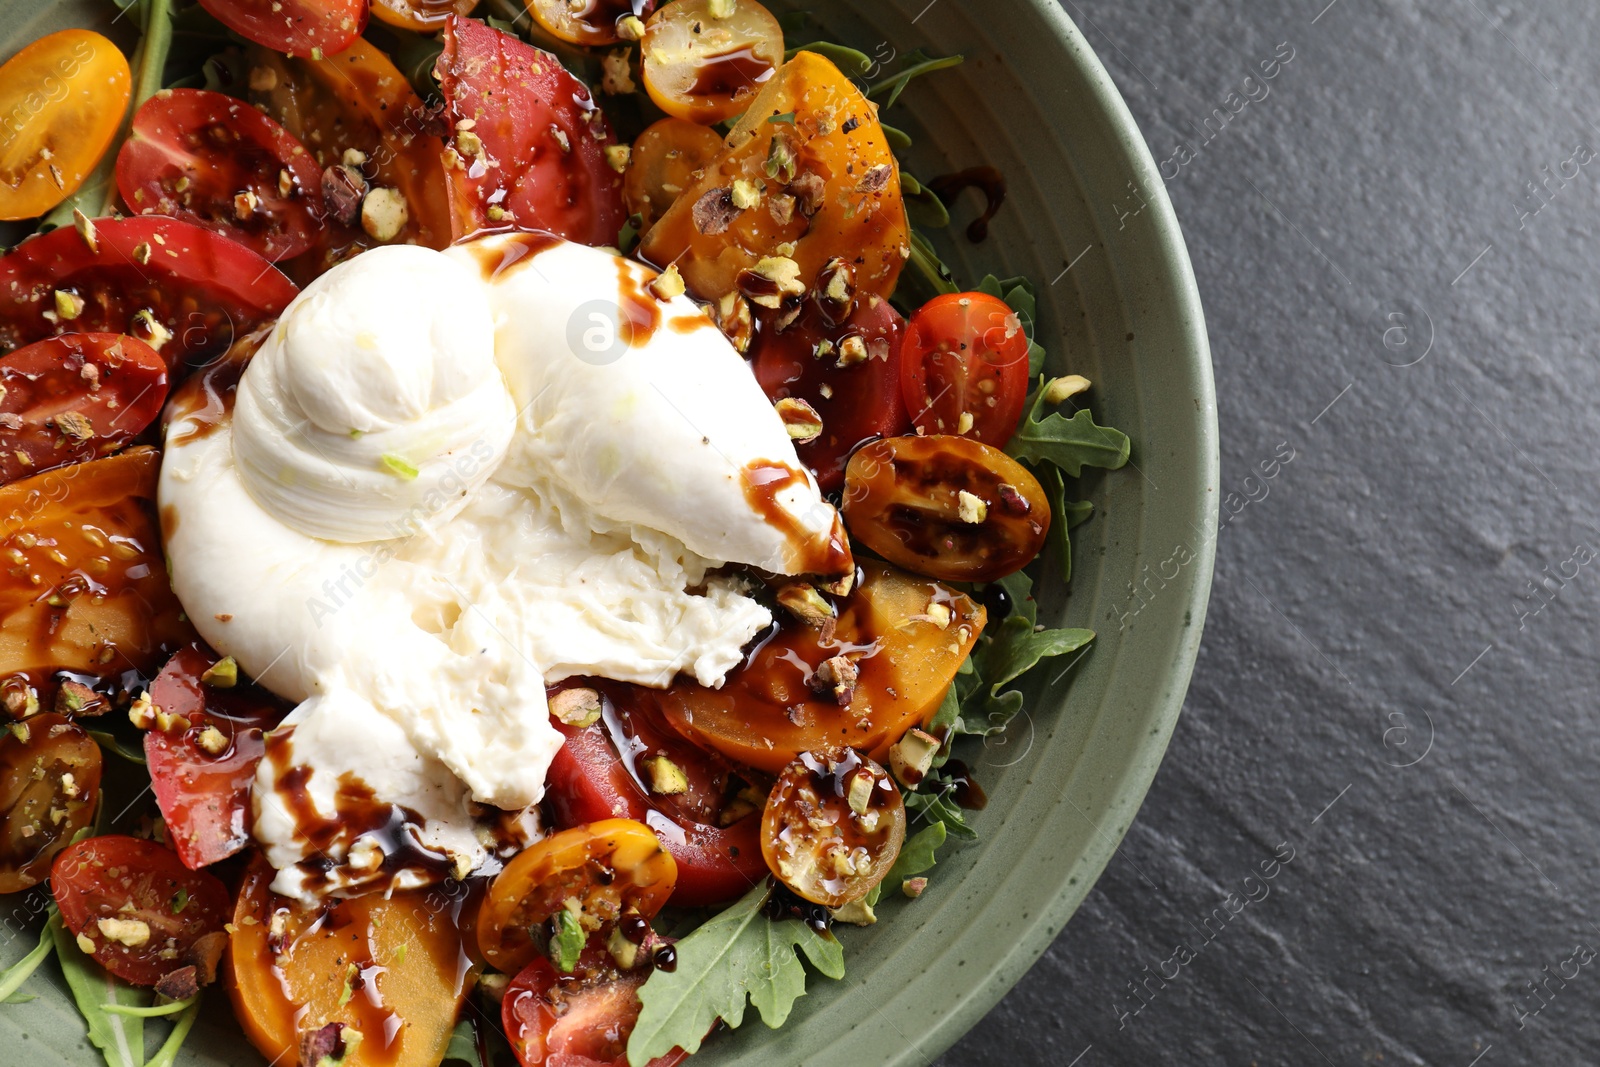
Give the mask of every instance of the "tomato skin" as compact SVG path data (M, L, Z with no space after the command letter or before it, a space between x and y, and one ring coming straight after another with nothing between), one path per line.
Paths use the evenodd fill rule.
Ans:
M586 979L564 978L546 958L536 957L517 973L506 990L502 1003L502 1027L522 1067L627 1067L626 1044L641 1010L638 990L648 976L647 972L623 972ZM648 1067L674 1067L688 1057L685 1051L678 1049L649 1061Z
M622 203L622 175L605 160L605 149L616 143L602 111L593 104L588 89L553 56L474 19L453 18L446 24L443 50L436 67L452 127L470 121L471 130L456 130L451 145L462 163L448 172L456 204L455 228L458 238L479 230L509 226L549 231L572 241L598 246L615 245L628 213Z
M784 37L780 23L766 8L752 0L735 0L732 11L716 18L711 0L675 0L651 17L641 44L641 73L649 97L668 115L709 125L735 117L746 110L784 58Z
M678 878L670 902L680 906L707 906L737 899L765 875L766 867L760 853L759 818L756 812L724 828L668 806L672 797L652 798L618 755L618 750L601 722L581 729L552 721L566 738L547 775L547 795L557 826L576 826L608 818L630 818L650 826L677 862ZM656 725L651 714L638 705L653 701L653 697L637 690L626 713L613 708L626 743L638 741L644 747L634 754L635 765L647 753L664 753L685 771L697 788L711 772L707 752Z
M592 47L614 44L619 41L618 22L629 16L648 18L657 5L655 0L586 0L575 10L570 0L527 0L526 7L543 30L559 40L569 43Z
M92 824L100 793L102 759L99 746L77 725L54 713L33 715L0 737L0 846L0 893L16 893L46 880L57 855L81 829ZM62 775L72 775L70 796Z
M510 974L529 963L540 951L529 933L563 908L565 899L577 897L585 916L598 921L603 929L629 911L650 920L672 894L677 874L675 861L650 828L634 820L612 818L564 830L530 846L509 862L495 878L479 910L477 934L480 951L493 967Z
M167 578L154 511L160 454L142 446L105 458L61 468L0 487L0 550L16 565L0 574L0 664L44 691L57 670L104 678L117 678L130 669L153 675L174 649L195 638Z
M993 581L1019 571L1043 549L1051 521L1049 501L1040 483L1024 466L1000 450L970 438L948 435L892 437L865 445L850 458L841 510L851 534L873 551L898 565L943 581ZM981 522L970 522L961 517L961 493L977 499L986 510Z
M906 433L910 426L901 394L903 319L886 300L870 295L857 302L850 316L841 324L831 325L815 300L808 300L799 320L781 332L764 320L752 346L752 369L769 398L797 397L810 403L822 418L823 432L817 439L796 444L797 457L813 472L823 492L832 492L843 485L846 465L853 451L868 440ZM828 342L836 352L846 337L861 337L869 354L865 361L840 368L837 358L814 356L819 343Z
M1015 432L1027 397L1029 373L1028 341L1019 318L1002 300L979 291L938 295L916 312L907 326L901 364L904 402L918 431L927 434L962 434L998 448L1004 447ZM971 416L970 427L962 431L963 414Z
M362 32L366 26L369 5L363 0L200 0L201 6L226 26L248 40L290 55L310 56L315 48L325 55L333 55L346 49Z
M198 642L176 652L149 688L151 701L162 710L189 720L190 727L173 735L154 728L145 734L144 745L153 791L168 829L168 838L184 865L197 870L233 855L250 845L251 795L256 766L264 752L263 734L283 719L287 709L269 693L250 683L223 690L201 683L201 675L220 658ZM228 741L221 753L212 755L198 743L206 727L217 729Z
M122 199L135 214L159 214L182 218L229 237L274 261L305 252L318 238L321 225L317 213L321 174L307 150L270 117L234 98L205 90L171 89L150 98L135 115L130 136L119 151L115 174ZM247 191L257 200L242 217L235 197ZM281 189L280 174L289 176L287 195Z
M172 851L152 841L118 835L103 835L72 844L57 857L51 870L51 885L65 928L74 935L87 935L95 944L93 955L110 973L137 985L153 985L167 973L185 964L185 956L205 934L221 934L230 911L230 895L222 882L210 874L186 869ZM99 919L136 919L149 925L149 939L144 945L131 946L109 939L97 925ZM160 953L170 948L172 954L163 959Z
M130 333L146 341L149 335L135 321L136 313L148 308L172 338L158 348L170 371L187 360L221 351L254 326L277 317L298 291L272 264L239 243L188 222L156 216L95 220L95 250L71 227L61 228L28 240L0 258L0 347L15 348L59 334L82 332ZM73 292L85 305L75 319L63 319L56 312L56 292Z
M6 141L0 145L0 219L17 220L39 216L76 192L112 143L126 111L131 91L131 68L119 49L103 35L80 29L66 29L34 41L0 67L0 114L6 115Z
M139 435L159 414L168 392L167 366L156 352L134 337L115 334L70 334L33 343L0 359L0 484L70 463L87 461L116 450ZM54 421L61 415L81 415L88 423L68 423L77 433L65 433Z
M897 857L905 837L906 819L903 802L896 784L883 767L851 750L831 753L803 753L780 774L762 814L762 841L763 854L774 876L802 898L834 909L866 895L885 875Z
M452 15L467 16L478 4L478 0L371 0L371 14L381 21L398 28L427 33L438 32Z

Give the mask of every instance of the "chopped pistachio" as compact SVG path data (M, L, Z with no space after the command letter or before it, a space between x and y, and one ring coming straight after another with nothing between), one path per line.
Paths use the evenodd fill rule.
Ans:
M930 880L926 877L913 877L904 879L901 886L903 894L908 898L913 899L919 898L925 890Z
M165 344L172 340L173 334L155 315L151 309L141 309L132 316L131 329L134 335L142 340L152 348L159 351Z
M819 693L830 693L839 706L848 706L853 698L855 685L860 673L854 662L846 655L837 655L825 660L815 669L810 686Z
M1043 399L1048 403L1058 405L1071 397L1087 391L1091 385L1090 381L1083 376L1074 374L1050 379L1044 387Z
M112 917L98 919L96 925L101 935L107 939L134 949L149 942L151 932L148 923L137 919L120 919Z
M748 302L739 293L728 293L712 306L714 321L736 350L742 354L747 351L754 335L754 325Z
M419 475L419 470L412 464L404 458L392 453L384 453L380 459L380 463L386 470L405 481L415 480Z
M152 252L151 245L147 242L141 242L133 249L133 257L136 263L141 265L145 265L149 262Z
M607 941L607 950L620 969L627 970L632 969L637 961L640 946L635 944L626 937L619 928L614 926Z
M800 398L783 398L776 402L775 407L784 425L789 437L797 443L804 443L817 439L823 432L823 423L821 417L812 405Z
M481 156L483 152L483 146L480 136L462 127L456 135L456 148L463 155L475 157Z
M760 205L764 192L764 185L743 179L736 179L731 186L733 204L742 210L752 209Z
M600 694L594 689L581 687L564 690L551 697L549 704L551 714L559 721L566 725L580 728L589 726L600 719L602 712L602 702Z
M606 146L603 151L607 164L618 173L626 172L631 160L631 146L624 144Z
M794 582L781 586L776 595L777 602L797 618L811 626L819 627L835 617L833 608L810 583Z
M366 154L360 150L352 147L345 149L342 154L341 161L344 165L356 167L361 167L367 162L368 158Z
M361 224L364 231L376 241L385 242L393 240L404 230L409 218L408 202L399 190L387 187L378 187L370 190L361 203Z
M218 661L202 673L201 679L203 683L214 688L224 689L234 687L238 681L238 671L237 664L233 657L227 656Z
M570 141L566 133L557 126L552 124L549 128L549 132L563 153L570 152Z
M208 724L201 732L197 739L197 745L212 756L219 756L228 749L229 743L228 737L213 725Z
M863 362L868 358L868 351L864 339L858 335L852 334L841 339L838 346L838 357L836 361L836 367L843 368L853 366Z
M79 949L85 953L92 955L96 948L94 941L87 935L83 933L76 934L76 943Z
M649 779L651 792L658 795L681 795L688 791L689 785L687 777L680 767L664 755L654 755L643 760L643 766Z
M503 221L509 217L509 213L499 204L491 204L488 208L486 213L488 218L492 221L498 222Z
M128 714L129 719L134 726L141 729L151 729L155 724L154 706L148 693L142 693L131 702Z
M162 733L171 734L184 732L190 728L191 723L188 718L180 714L170 713L158 706L154 706L154 721L156 729Z
M640 18L634 15L628 15L619 21L616 26L618 38L629 41L637 41L642 39L645 33L645 24Z
M764 169L768 177L785 184L793 180L797 172L798 159L792 136L788 127L781 126L774 129Z
M849 318L854 306L854 270L850 263L842 257L832 257L824 266L818 278L818 291L819 305L831 322L842 322Z
M233 201L235 219L239 221L246 221L252 216L259 205L259 198L253 190L245 190L235 195Z
M849 902L838 908L830 909L831 914L834 921L858 926L869 926L875 924L877 920L873 908L863 898L858 900Z
M782 305L786 297L797 297L805 294L806 286L800 279L800 267L792 258L780 257L762 257L754 267L741 271L737 277L741 291L752 301L764 307L776 309Z
M55 706L57 714L74 715L82 712L86 709L99 706L100 697L94 691L84 684L70 680L63 680L58 688Z
M66 437L79 442L85 441L91 438L94 434L93 426L85 416L77 412L60 412L52 418L57 429Z
M74 226L91 253L98 253L99 249L97 235L94 222L82 211L74 206L73 213Z
M927 620L942 629L947 629L953 616L951 610L946 604L938 602L930 602L924 614Z
M675 264L669 264L666 270L648 284L649 291L659 300L667 301L683 295L685 291L685 285L682 277Z
M987 504L979 497L965 490L959 490L958 495L958 516L961 522L974 525L983 523L987 516Z
M714 19L725 19L734 15L737 8L736 0L709 0L707 7L708 14Z
M861 770L851 777L847 792L847 802L851 810L858 815L865 815L869 807L875 782L872 774Z
M895 778L907 788L913 788L924 779L931 769L941 745L936 737L918 728L913 728L890 748L890 768Z
M68 771L60 775L59 781L62 794L70 799L77 798L81 792L74 775Z
M54 306L56 314L62 319L75 320L82 314L86 306L84 299L79 295L66 290L56 290L54 294Z
M628 49L619 49L607 53L602 58L602 92L608 95L623 96L631 94L638 90L631 76L630 54Z

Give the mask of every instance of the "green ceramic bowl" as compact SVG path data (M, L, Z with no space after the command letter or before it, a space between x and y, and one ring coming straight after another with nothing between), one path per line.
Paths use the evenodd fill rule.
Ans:
M914 135L909 164L922 177L987 163L1007 176L1010 193L984 244L970 244L960 232L976 203L963 197L954 226L934 239L958 278L974 283L985 273L1030 276L1040 287L1041 335L1055 371L1086 374L1098 420L1129 432L1135 449L1126 469L1085 477L1081 492L1098 506L1094 519L1074 532L1076 567L1070 591L1046 581L1040 616L1053 624L1094 628L1100 637L1069 675L1049 664L1026 679L1027 710L1002 742L964 754L991 800L973 819L981 840L945 850L926 896L911 904L892 894L874 928L843 930L849 974L841 983L816 979L782 1031L768 1031L750 1013L741 1031L717 1035L694 1061L705 1065L925 1065L987 1011L1049 945L1100 874L1146 794L1178 715L1198 646L1212 573L1218 463L1213 383L1202 313L1184 244L1154 163L1111 79L1054 0L880 0L806 5L828 37L882 58L919 48L967 55L965 66L918 80L886 120ZM50 966L28 983L40 999L0 1009L1 1060L35 1067L100 1062ZM41 34L71 24L99 27L109 21L110 0L0 0L6 56ZM253 1066L262 1062L234 1027L224 996L216 991L180 1062ZM15 959L31 936L22 932L0 954Z

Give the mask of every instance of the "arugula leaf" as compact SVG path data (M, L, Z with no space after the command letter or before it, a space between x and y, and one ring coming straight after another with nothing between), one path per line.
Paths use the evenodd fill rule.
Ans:
M941 260L926 237L913 228L910 232L910 249L909 264L936 293L943 294L954 293L959 291L951 273Z
M199 994L187 1000L187 1008L178 1018L168 1036L156 1053L155 1057L148 1061L147 1067L174 1067L178 1053L198 1017L202 998Z
M572 910L564 909L556 913L555 931L550 943L553 962L562 973L570 973L574 970L588 937L579 922L577 915Z
M947 209L938 196L903 168L900 174L903 200L914 224L931 228L943 228L949 225L950 217Z
M443 1058L443 1063L459 1062L472 1067L486 1067L482 1063L479 1055L476 1037L476 1025L469 1017L463 1017L458 1022L452 1033Z
M96 741L104 751L128 761L142 765L147 763L142 747L138 746L117 736L113 731L107 730L92 729L86 731L92 739Z
M60 925L61 920L52 905L50 918L41 930L38 946L0 974L0 1000L9 1003L20 1002L13 999L23 984L54 950L53 927Z
M788 1017L796 999L805 993L805 970L796 952L797 948L825 976L839 980L844 974L843 950L834 937L821 935L796 918L769 921L761 912L771 890L764 882L676 944L677 966L672 972L656 970L638 991L642 1008L627 1045L628 1060L632 1067L640 1067L678 1047L693 1054L718 1018L734 1029L743 1024L746 999L754 1004L766 1026L777 1029Z
M1052 513L1052 522L1049 538L1057 546L1061 561L1063 582L1070 582L1072 570L1072 550L1069 532L1093 516L1094 505L1088 501L1067 501L1064 477L1060 467L1049 465L1038 471L1041 483L1049 500Z
M787 49L785 53L785 61L793 59L796 54L802 51L812 52L822 56L830 61L848 77L866 75L873 67L873 60L865 54L855 49L829 41L818 41Z
M868 894L866 903L870 906L878 904L884 885L897 886L906 879L929 870L935 866L935 852L947 840L947 828L943 822L934 822L905 841L895 862L885 876Z
M935 774L924 779L918 790L904 795L905 806L917 818L931 825L939 825L949 834L967 840L975 840L977 835L967 822L963 810L953 801L954 784Z
M946 57L934 57L918 48L906 56L907 65L895 75L875 83L868 87L865 94L869 99L886 94L886 98L880 106L880 110L886 110L894 105L910 81L919 76L939 70L955 67L964 61L964 57L959 54Z
M994 583L1002 588L1011 604L1011 612L1025 617L1031 626L1037 622L1037 603L1031 592L1033 584L1032 578L1022 569L1010 575L1002 578Z
M1080 409L1070 419L1055 411L1041 419L1039 413L1044 404L1044 382L1030 396L1027 415L1004 451L1015 458L1034 463L1052 463L1071 477L1079 477L1084 466L1118 470L1128 461L1131 446L1128 437L1120 431L1096 424L1088 409Z
M1074 628L1038 630L1026 619L1013 614L1002 622L998 632L974 652L975 668L993 693L1019 677L1042 660L1075 651L1095 638L1092 630Z
M143 1022L141 1018L110 1014L102 1009L102 1005L109 1002L125 1006L147 1007L152 999L151 991L127 985L109 974L79 948L73 935L57 919L51 929L62 971L79 1010L86 1022L91 1043L101 1050L108 1067L140 1067L144 1063Z
M899 129L888 124L880 122L880 126L892 151L898 153L908 149L913 145L913 140L910 135Z

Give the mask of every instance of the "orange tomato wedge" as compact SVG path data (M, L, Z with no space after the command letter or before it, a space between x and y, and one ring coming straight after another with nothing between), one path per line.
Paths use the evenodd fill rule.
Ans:
M0 68L0 220L23 220L44 214L76 191L110 146L126 112L131 94L131 74L128 61L108 38L86 30L68 29L44 37L30 44Z

